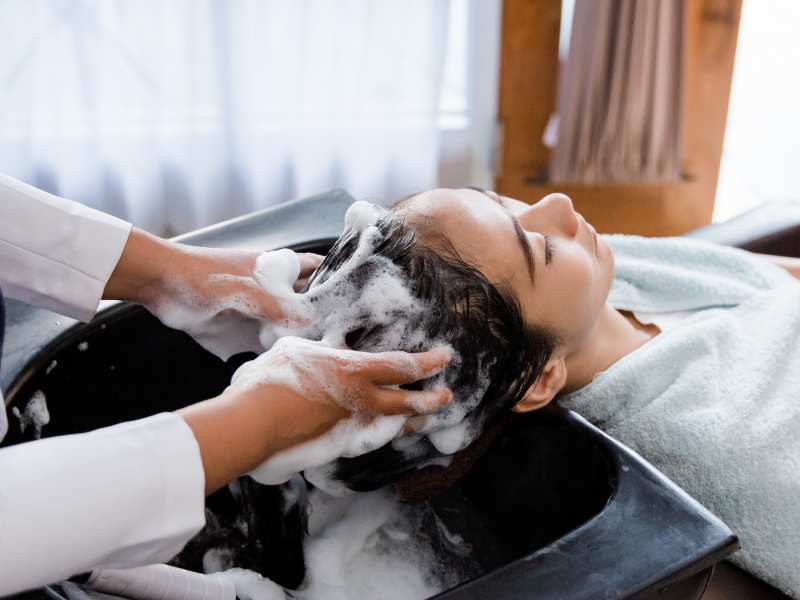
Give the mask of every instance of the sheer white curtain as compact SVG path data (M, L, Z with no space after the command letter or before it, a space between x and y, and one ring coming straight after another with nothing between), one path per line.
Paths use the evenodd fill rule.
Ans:
M155 232L180 232L295 197L342 185L357 197L386 200L435 185L439 142L437 119L447 28L448 0L135 0L4 0L0 28L0 170L58 194L98 207Z
M550 166L550 182L594 182L675 181L680 177L680 109L683 20L683 3L675 1L599 0L574 0L568 53L560 79L556 118L546 134L546 141L555 145Z

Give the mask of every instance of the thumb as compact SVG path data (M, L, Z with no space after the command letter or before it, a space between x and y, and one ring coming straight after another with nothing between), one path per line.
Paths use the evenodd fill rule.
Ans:
M294 293L293 285L299 276L301 269L301 262L299 256L290 249L282 249L274 251L265 252L258 257L253 275L265 292L277 298L286 297L291 297Z
M324 256L313 253L298 253L297 255L300 261L300 271L299 278L306 278L314 272L324 259Z

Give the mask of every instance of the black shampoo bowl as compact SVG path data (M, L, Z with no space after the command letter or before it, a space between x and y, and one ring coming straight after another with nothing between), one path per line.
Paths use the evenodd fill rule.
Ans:
M464 514L451 514L446 525L472 544L483 574L437 596L442 599L547 598L700 598L713 565L738 548L732 531L642 459L571 412L556 408L514 419L469 474L445 494L444 503L457 496L459 505L470 507ZM52 419L42 433L47 436L79 432L176 408L219 393L226 385L235 366L221 361L202 350L187 335L166 328L141 308L119 303L103 311L89 324L78 324L47 312L9 301L6 341L0 376L10 417L10 429L3 446L28 441L30 432L23 434L10 408L23 408L36 390L45 392ZM325 252L340 231L343 215L352 198L342 192L333 192L276 207L183 237L190 244L269 249L288 246L298 250Z

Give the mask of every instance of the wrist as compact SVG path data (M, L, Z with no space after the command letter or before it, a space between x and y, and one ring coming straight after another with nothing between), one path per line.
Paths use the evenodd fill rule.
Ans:
M349 416L349 412L338 406L333 406L323 402L308 401L300 394L285 386L276 384L264 384L248 389L228 388L220 397L236 404L244 419L253 424L259 430L253 440L258 440L258 445L260 457L259 464L271 456L277 453L321 435L330 429L342 418Z
M190 427L198 443L206 479L206 493L210 493L237 477L254 469L275 454L325 432L347 413L342 409L315 402L307 402L293 391L278 385L261 385L250 389L229 388L217 397L186 407L177 411Z
M104 299L124 300L147 304L156 296L163 285L164 275L170 264L174 262L176 251L173 243L134 227L130 234L120 259L106 285L103 295Z
M198 444L206 479L206 493L210 493L245 473L249 472L275 452L270 446L269 433L269 415L265 423L263 416L254 411L252 403L246 401L238 394L227 390L217 397L188 406L176 411L186 422L192 431Z

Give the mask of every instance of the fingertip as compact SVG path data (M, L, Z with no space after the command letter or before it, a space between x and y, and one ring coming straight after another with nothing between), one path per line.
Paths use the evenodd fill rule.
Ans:
M442 407L447 405L451 401L453 396L452 391L447 387L433 389L415 392L408 392L408 405L414 410L417 415L424 415L438 412Z
M440 398L440 406L444 406L448 404L452 401L453 397L453 391L449 388L445 387L440 390L441 397Z
M425 374L425 378L429 377L434 375L449 365L453 357L453 353L449 346L439 346L417 356L420 366Z
M450 363L453 357L453 351L450 346L442 345L431 350L437 354L445 365Z
M305 273L309 273L315 269L320 265L324 258L323 256L313 253L299 253L298 255L300 259L301 267L301 272Z

